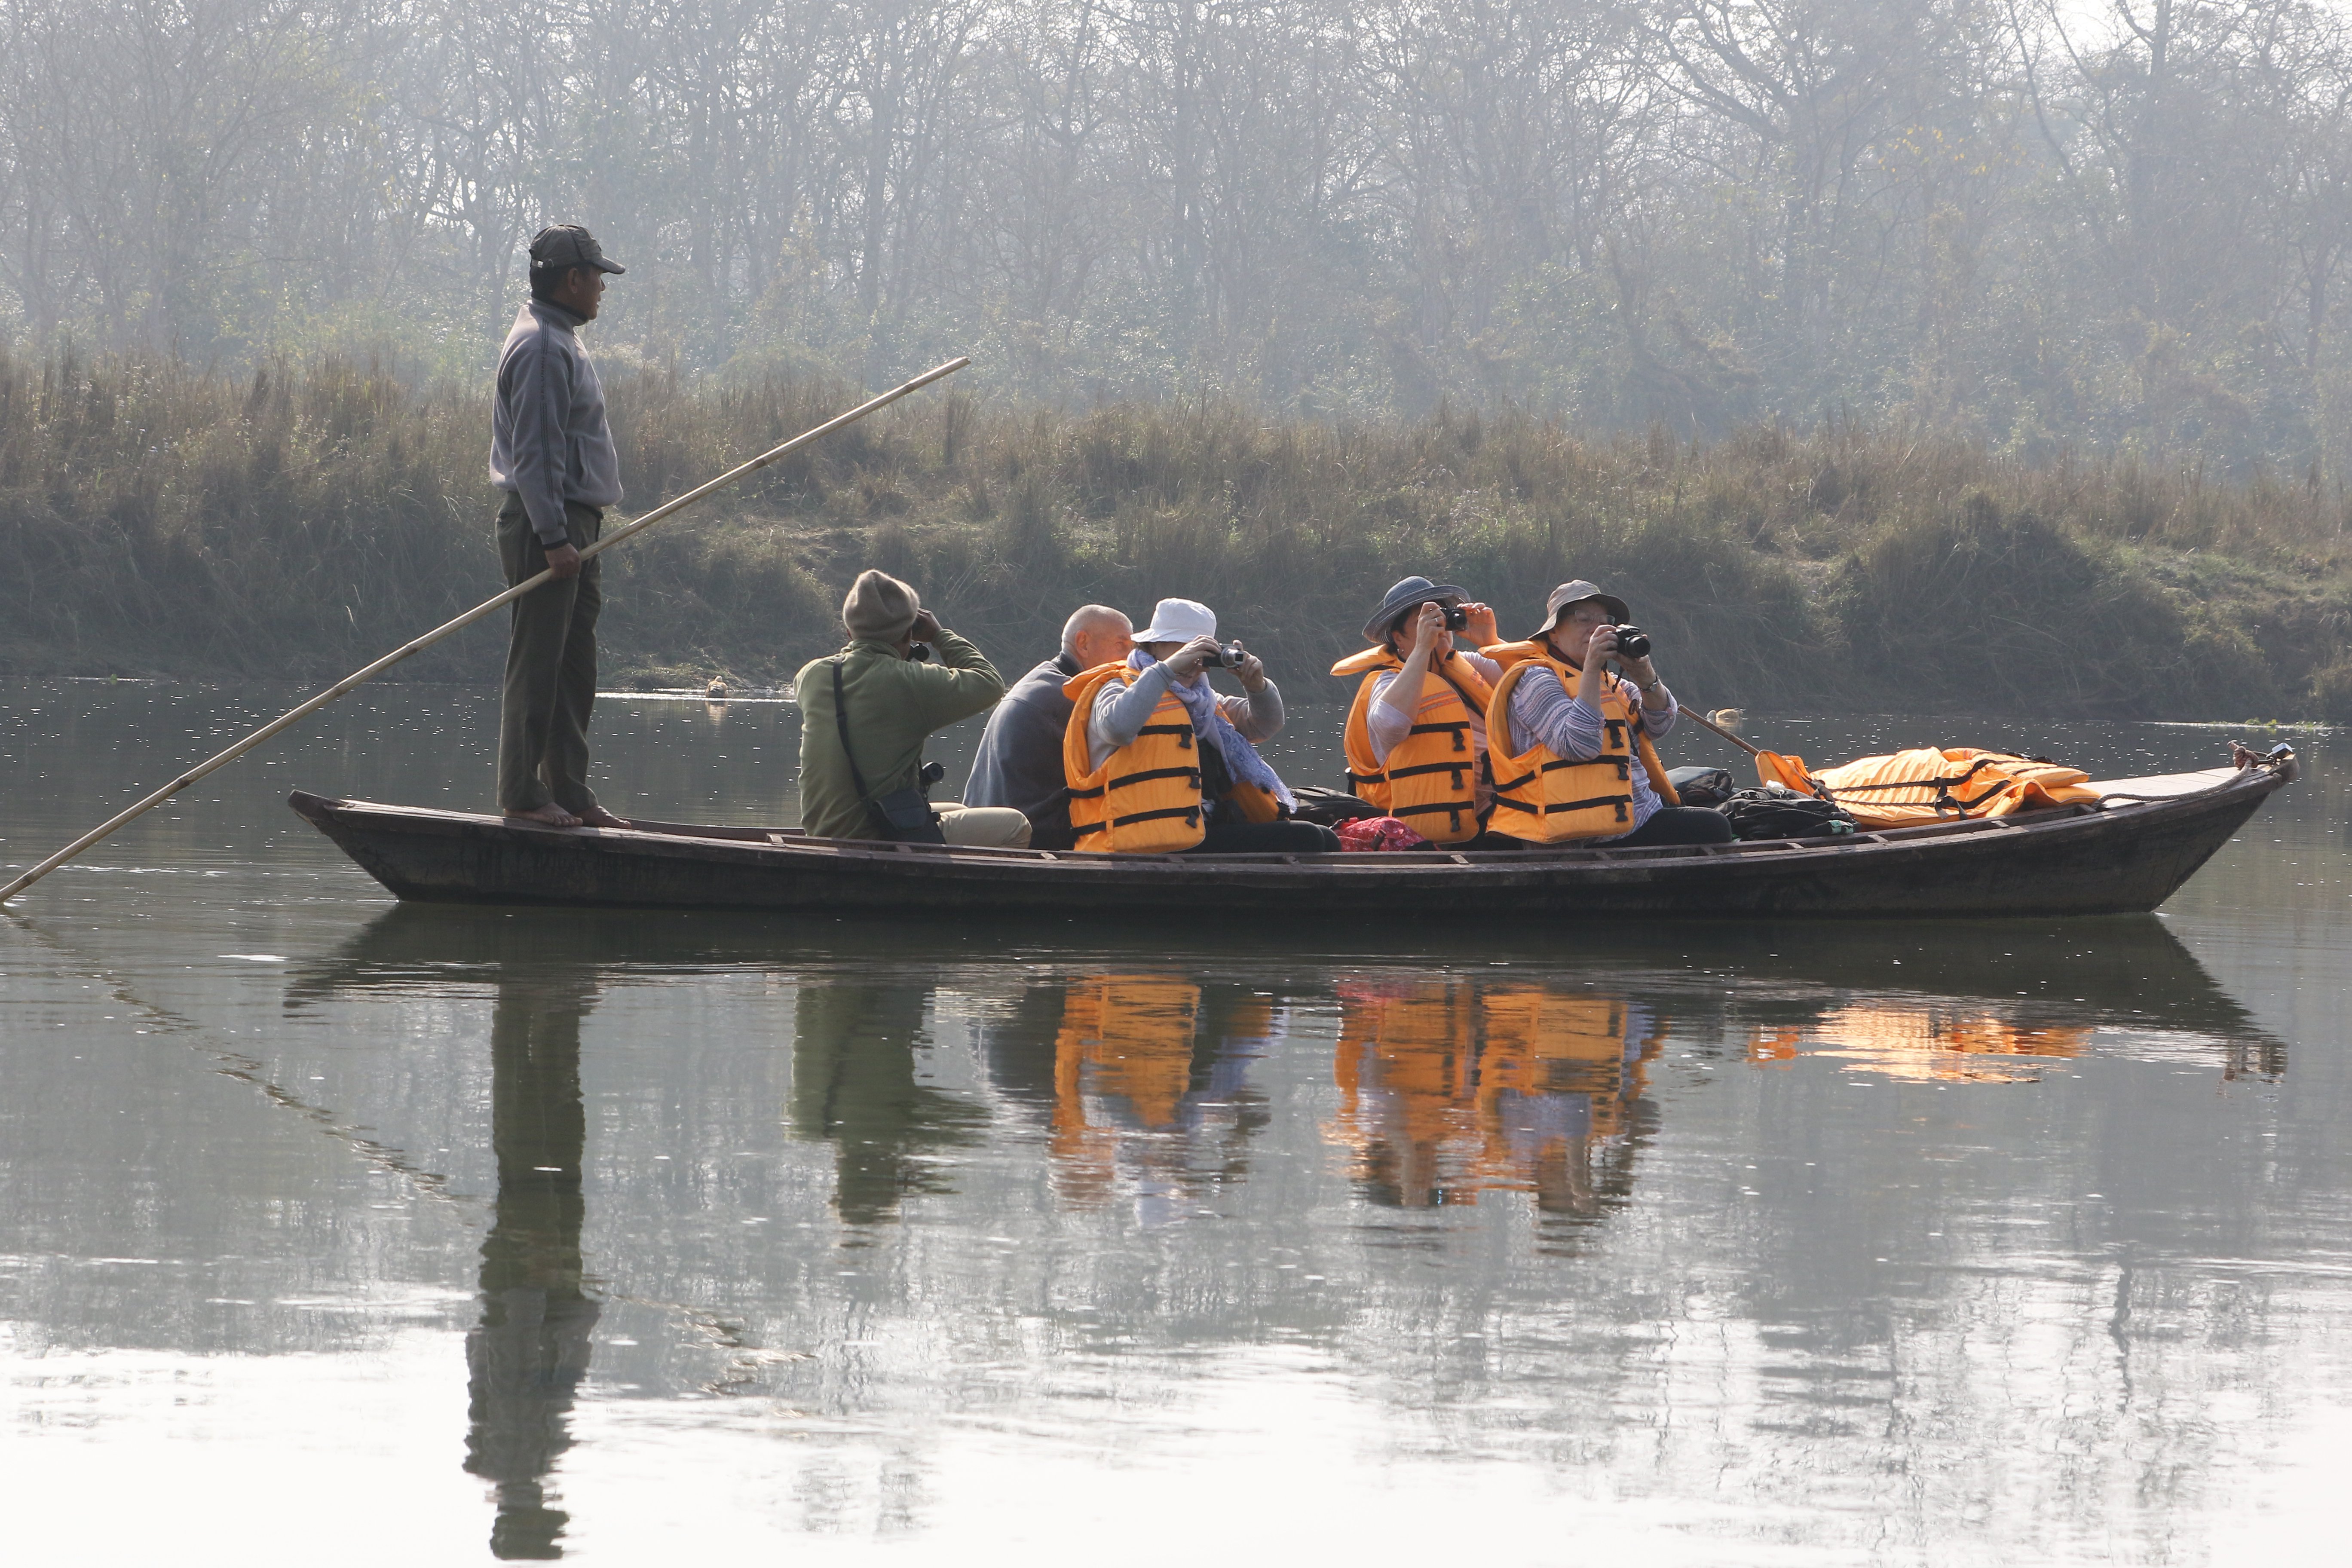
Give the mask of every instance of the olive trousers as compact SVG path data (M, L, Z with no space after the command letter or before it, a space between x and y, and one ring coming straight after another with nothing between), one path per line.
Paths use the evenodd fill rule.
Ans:
M587 731L594 698L597 668L594 630L602 604L599 558L587 561L575 577L547 583L512 602L501 708L497 785L499 809L507 813L536 810L551 803L576 815L597 805L589 784ZM545 569L547 557L518 495L509 494L497 519L500 561L509 587ZM568 538L582 550L600 537L602 514L598 509L567 502Z

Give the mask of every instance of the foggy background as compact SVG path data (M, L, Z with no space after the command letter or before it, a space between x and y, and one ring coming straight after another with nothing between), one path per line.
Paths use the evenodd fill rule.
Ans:
M582 220L627 265L593 340L608 367L835 372L873 382L970 351L988 388L1066 406L1208 390L1308 416L1417 416L1441 402L1707 436L1761 416L1906 418L2033 460L2067 443L2332 476L2352 435L2339 279L2352 222L2352 37L2335 10L2289 0L2048 6L2028 0L1344 4L1338 0L656 0L571 6L391 0L15 0L0 23L0 322L23 352L157 351L226 369L271 353L385 353L409 380L481 382L523 289L520 246L545 221Z

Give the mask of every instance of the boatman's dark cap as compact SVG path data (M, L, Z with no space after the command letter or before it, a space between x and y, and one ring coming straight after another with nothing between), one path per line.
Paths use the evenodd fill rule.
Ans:
M1459 586L1434 584L1423 576L1410 576L1389 589L1380 606L1364 626L1365 639L1375 644L1384 643L1404 613L1426 603L1466 603L1471 596Z
M609 274L621 275L626 268L604 257L599 243L584 226L564 223L541 229L530 243L530 253L533 268L570 269L576 268L593 268Z
M1622 625L1630 620L1630 612L1624 600L1602 592L1596 584L1585 580L1574 580L1557 586L1547 598L1546 621L1531 635L1536 637L1545 637L1556 626L1562 613L1570 606L1590 600L1598 600L1611 616L1612 622Z

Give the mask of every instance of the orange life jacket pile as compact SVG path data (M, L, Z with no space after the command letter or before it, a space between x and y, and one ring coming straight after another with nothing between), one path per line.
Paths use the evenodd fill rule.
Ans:
M2087 773L2042 760L1979 748L1916 748L1862 759L1814 774L1801 758L1763 752L1758 758L1759 775L1766 784L1780 784L1843 806L1864 829L1878 830L1946 820L2008 816L2022 811L2096 800L2099 792L2085 786Z

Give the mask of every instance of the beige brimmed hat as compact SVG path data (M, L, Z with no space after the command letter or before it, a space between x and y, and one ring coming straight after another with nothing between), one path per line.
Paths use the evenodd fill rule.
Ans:
M1608 611L1613 622L1622 624L1630 621L1630 612L1624 601L1601 590L1594 583L1580 579L1564 583L1552 590L1547 600L1546 619L1530 637L1540 637L1548 634L1556 626L1560 616L1566 608L1588 600L1599 600Z
M1217 629L1216 615L1204 604L1181 598L1167 598L1160 601L1155 607L1150 626L1133 634L1133 641L1139 646L1161 642L1188 642L1199 637L1215 637Z
M842 617L845 627L853 638L871 638L892 643L908 635L921 607L918 592L910 585L875 569L866 569L855 580L843 604Z

